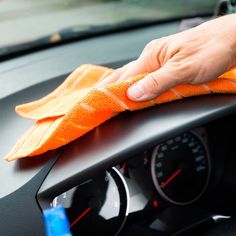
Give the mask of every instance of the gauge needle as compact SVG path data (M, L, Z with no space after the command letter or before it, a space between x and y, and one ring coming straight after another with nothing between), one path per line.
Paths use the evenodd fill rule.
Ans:
M91 209L92 208L88 208L83 212L70 224L70 228L71 228L83 218Z
M161 189L165 188L174 178L180 174L182 170L181 169L177 169L166 181L162 183L160 187L161 187Z
M121 167L122 174L123 173L125 173L126 169L126 163L127 165L126 161Z

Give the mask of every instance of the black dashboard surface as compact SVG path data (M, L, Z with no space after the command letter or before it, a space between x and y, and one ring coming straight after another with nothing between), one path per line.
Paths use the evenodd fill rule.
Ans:
M192 98L167 104L141 111L129 113L129 112L122 114L97 128L94 132L89 133L77 141L73 142L64 149L59 159L56 163L41 187L39 194L46 194L51 191L60 191L74 185L78 179L89 178L87 177L100 168L105 169L118 163L125 159L170 137L193 128L228 115L233 113L236 108L236 101L234 95L218 95L214 96L208 96Z
M114 118L58 151L54 156L50 154L32 158L28 158L8 163L0 159L0 181L1 185L0 198L0 223L2 235L32 235L33 229L38 230L36 235L43 235L44 231L40 208L36 200L36 194L42 206L45 199L49 196L58 194L75 186L78 181L84 181L94 174L116 165L146 149L171 137L199 126L207 124L236 113L236 95L212 95L190 98L166 104L135 112L126 112ZM173 22L122 33L99 37L66 45L25 56L5 62L0 65L0 81L1 85L0 92L0 156L5 155L10 149L18 138L32 125L32 121L26 120L17 116L14 111L15 105L33 100L43 96L49 92L62 82L66 75L82 63L93 63L115 67L119 67L139 54L144 45L154 37L160 37L177 31L179 22ZM31 227L21 227L27 222ZM135 37L136 44L132 43ZM24 212L25 207L29 210Z
M16 115L14 110L16 105L37 99L47 94L59 85L65 79L68 74L80 65L86 63L91 63L109 66L110 67L119 67L139 55L145 44L155 37L161 37L178 31L179 22L173 22L147 27L134 30L106 35L76 42L37 52L7 61L0 63L0 126L1 131L0 142L0 156L4 156L9 151L16 141L32 124L32 121L24 119ZM0 162L1 170L0 174L1 178L2 191L0 191L0 197L7 195L21 186L37 173L45 161L41 160L33 161L19 161L12 163L6 163L1 158ZM135 38L135 44L132 42Z

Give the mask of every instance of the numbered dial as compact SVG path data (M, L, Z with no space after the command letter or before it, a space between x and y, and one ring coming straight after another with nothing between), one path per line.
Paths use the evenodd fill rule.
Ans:
M172 203L179 205L184 205L189 204L197 200L202 195L206 188L209 179L210 165L209 155L202 138L191 132L187 132L174 138L168 140L156 146L153 151L152 158L151 169L153 181L158 192L163 198Z
M72 189L58 196L52 201L51 206L55 207L58 205L63 205L66 209L67 214L70 222L70 229L73 235L117 235L124 223L128 212L128 203L129 199L127 186L122 176L115 167L104 173L79 185Z

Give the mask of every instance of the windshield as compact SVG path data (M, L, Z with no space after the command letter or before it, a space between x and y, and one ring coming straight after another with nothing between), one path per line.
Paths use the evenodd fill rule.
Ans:
M22 45L43 37L54 34L70 27L76 27L77 31L88 29L93 31L95 26L108 25L111 27L124 22L139 22L148 20L169 19L174 17L200 14L213 13L217 0L10 0L0 0L0 30L1 34L0 41L0 50L13 45ZM51 40L58 41L57 35ZM87 26L94 26L91 29Z

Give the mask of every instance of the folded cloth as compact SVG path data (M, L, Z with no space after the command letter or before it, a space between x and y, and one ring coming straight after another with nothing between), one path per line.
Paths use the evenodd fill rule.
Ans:
M16 144L8 155L3 159L10 161L19 158L38 155L66 144L78 138L110 118L125 110L136 110L162 103L197 95L216 93L236 93L236 69L229 71L213 81L200 85L179 85L165 92L153 100L145 102L134 102L128 99L126 95L127 88L139 80L143 78L146 74L139 75L125 80L109 84L102 88L94 86L96 83L102 80L114 71L108 68L92 65L82 65L71 74L60 86L47 96L39 100L26 104L21 105L16 107L16 112L20 115L27 118L36 120L35 124L30 128Z

